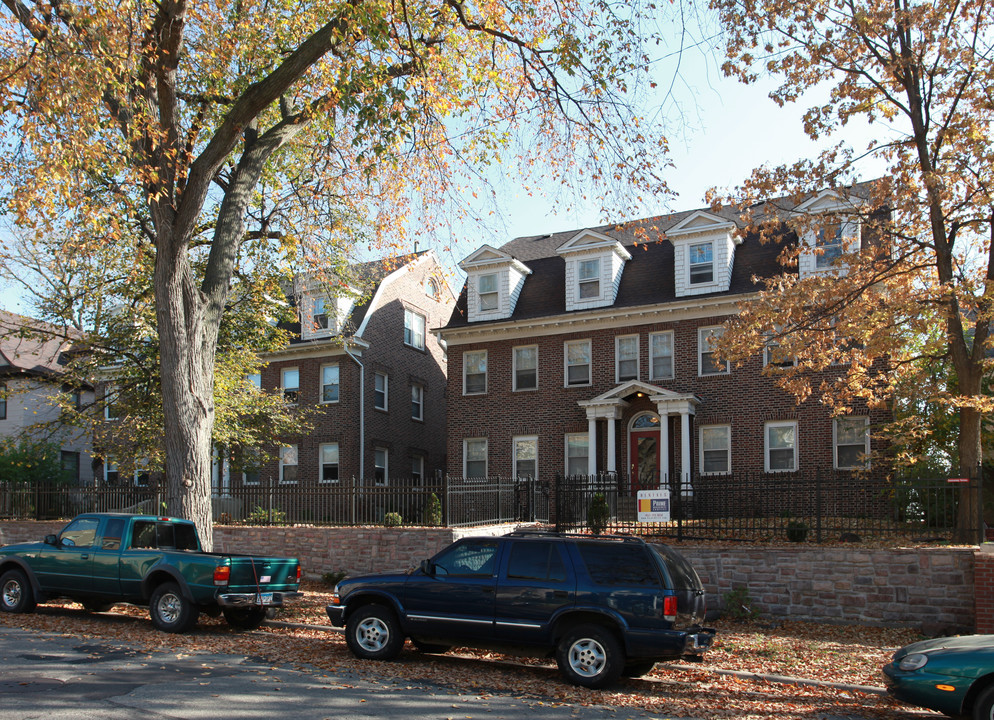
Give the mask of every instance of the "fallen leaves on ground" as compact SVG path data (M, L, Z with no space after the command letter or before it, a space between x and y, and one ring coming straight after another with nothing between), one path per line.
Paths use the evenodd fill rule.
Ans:
M909 708L878 694L840 688L782 683L721 673L725 670L811 679L854 686L880 686L880 669L896 648L922 638L913 630L819 624L791 621L718 622L717 641L701 662L660 663L645 678L626 680L607 690L589 690L564 683L551 660L513 657L497 653L458 648L445 655L422 655L409 646L397 661L385 664L355 659L347 649L342 635L316 626L329 624L324 609L330 599L330 590L321 583L304 585L305 598L282 610L274 623L252 633L233 630L221 619L202 615L195 631L182 635L163 634L152 627L145 608L117 604L110 613L91 614L69 601L46 604L27 615L0 614L0 624L82 638L100 638L139 645L143 649L187 655L194 653L231 653L262 660L275 666L309 666L325 673L355 673L370 681L386 684L434 683L473 697L508 694L554 704L601 705L644 710L656 716L796 720L855 718L900 719L929 716L926 712Z

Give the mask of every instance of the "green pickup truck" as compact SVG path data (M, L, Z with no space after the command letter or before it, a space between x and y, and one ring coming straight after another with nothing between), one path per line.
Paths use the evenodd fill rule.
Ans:
M222 613L229 624L242 629L256 629L265 618L268 609L282 606L287 600L299 598L300 567L297 559L257 557L203 552L193 523L178 518L88 512L75 518L57 535L48 535L43 542L0 547L0 610L7 612L32 612L38 602L60 597L81 602L86 609L101 613L117 603L147 605L153 625L164 632L182 633L194 627L201 612L216 616Z

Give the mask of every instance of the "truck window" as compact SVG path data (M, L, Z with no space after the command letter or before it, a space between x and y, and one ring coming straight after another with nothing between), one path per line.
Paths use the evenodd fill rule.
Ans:
M550 542L531 542L525 543L517 542L512 544L508 568L508 577L513 579L564 581L566 577L565 569L557 546Z
M68 525L62 532L59 539L61 545L68 547L79 547L83 548L90 547L94 544L99 523L99 519L95 518L78 518Z
M111 518L107 523L100 545L101 549L106 550L119 550L121 546L121 540L125 523L124 519L118 518Z
M157 522L156 527L156 533L157 547L162 549L197 550L196 534L193 525L168 522Z
M637 544L613 544L586 542L577 542L577 548L593 582L598 585L659 586L660 580L654 566L649 560L644 546Z
M151 521L136 521L133 526L131 548L155 548L156 544L155 523Z

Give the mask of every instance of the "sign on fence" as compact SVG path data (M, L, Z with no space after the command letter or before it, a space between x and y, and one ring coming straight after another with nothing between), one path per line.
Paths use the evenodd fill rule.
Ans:
M670 522L670 491L666 489L656 490L639 490L637 494L638 504L637 522Z

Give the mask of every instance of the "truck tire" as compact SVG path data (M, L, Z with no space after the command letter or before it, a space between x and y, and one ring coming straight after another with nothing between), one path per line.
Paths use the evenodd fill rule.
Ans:
M602 688L618 680L624 670L625 658L620 643L611 631L599 625L589 624L577 626L567 631L559 641L556 651L556 660L561 673L570 683L589 688Z
M230 626L242 630L254 630L258 628L267 617L267 609L262 607L253 607L229 608L231 607L222 609L224 618Z
M189 630L196 624L199 612L191 602L184 597L177 583L167 582L159 585L152 593L149 604L149 611L152 624L161 631L172 633L183 633Z
M348 619L346 625L346 637L347 645L354 655L360 658L374 660L391 660L398 656L404 644L404 638L395 615L391 609L379 604L370 604L357 609Z
M32 589L23 571L16 569L12 569L0 575L0 611L15 613L28 613L33 612L36 606Z

